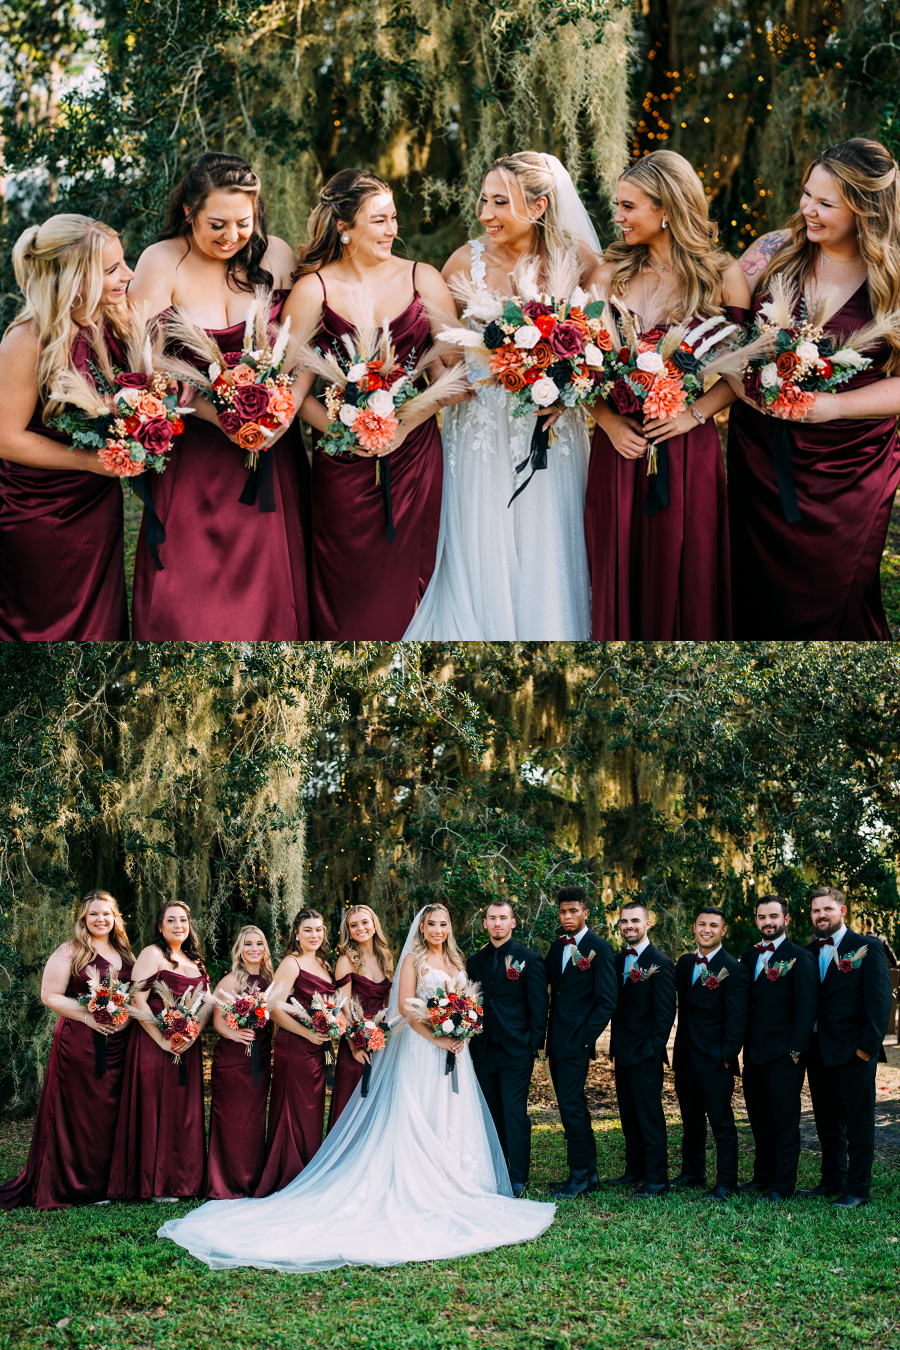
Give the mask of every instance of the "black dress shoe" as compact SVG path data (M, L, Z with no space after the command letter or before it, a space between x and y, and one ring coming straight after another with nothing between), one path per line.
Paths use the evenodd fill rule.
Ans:
M641 1188L633 1192L632 1199L651 1199L660 1197L669 1191L669 1182L664 1183L647 1183Z
M796 1193L799 1197L806 1198L821 1198L839 1196L843 1195L841 1190L831 1184L821 1183L814 1188L808 1189L798 1189Z
M527 1186L525 1183L511 1182L512 1187L513 1197L517 1199L520 1198L525 1198L527 1195Z
M589 1175L587 1169L572 1169L566 1183L552 1190L551 1194L553 1199L566 1199L588 1194L590 1189Z
M737 1189L742 1193L757 1191L767 1191L771 1188L758 1181L753 1180L740 1184Z
M795 1193L783 1194L774 1189L765 1194L761 1194L756 1198L760 1202L768 1202L774 1204L782 1204L789 1203Z
M840 1198L833 1201L831 1207L840 1208L847 1210L868 1204L868 1198L854 1195L849 1193L844 1193Z
M706 1201L723 1202L733 1197L736 1193L736 1188L718 1185L702 1197Z
M685 1173L681 1173L671 1181L670 1185L677 1188L700 1187L707 1185L707 1179L705 1175L693 1175Z
M608 1187L635 1186L639 1186L643 1180L642 1176L625 1173L619 1177L606 1179L604 1184Z

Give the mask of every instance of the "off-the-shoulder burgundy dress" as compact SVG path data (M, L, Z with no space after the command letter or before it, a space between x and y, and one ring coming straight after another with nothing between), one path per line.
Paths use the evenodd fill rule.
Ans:
M136 557L133 626L135 637L145 640L293 640L310 638L305 529L308 506L308 463L297 422L272 448L260 455L260 480L271 472L275 511L261 510L263 490L253 506L239 502L249 471L244 466L245 454L214 425L193 415L176 445L165 473L152 480L154 505L167 535L158 550L164 571L158 570L146 545L144 524ZM224 354L242 350L244 322L222 330L207 330ZM276 319L288 292L275 290L272 317Z
M205 1179L205 1137L203 1095L203 1059L200 1038L182 1055L186 1081L181 1085L179 1068L170 1049L162 1050L139 1025L132 1036L127 1061L109 1185L109 1198L117 1200L151 1199L158 1196L189 1198L203 1194ZM164 968L150 979L165 984L179 997L190 989L209 988L206 977L184 975ZM157 1014L163 1007L161 996L151 989L148 1000L150 1010Z
M256 1196L265 1196L281 1189L294 1179L312 1159L322 1142L325 1108L325 1074L327 1045L317 1045L305 1037L279 1028L274 1040L272 1088L269 1110L265 1167L256 1192ZM335 986L331 980L317 977L299 967L291 995L309 1011L313 994L334 994Z
M363 1066L354 1059L348 1044L344 1038L340 1044L337 1061L334 1086L332 1091L328 1125L329 1132L346 1106L362 1076ZM375 982L353 971L339 982L338 987L348 993L348 997L359 1002L366 1017L370 1018L387 1006L391 989L391 980Z
M43 469L0 459L0 641L114 641L129 636L124 567L124 525L122 486L118 479L83 471ZM86 333L80 333L72 349L72 362L79 371L87 373L91 348ZM43 425L38 407L27 430L66 445L67 436ZM105 334L112 359L121 365L122 348L112 333Z
M440 521L443 468L441 441L436 419L431 416L409 434L400 447L381 463L388 464L395 538L387 540L383 488L376 480L376 460L345 454L328 456L315 441L313 470L311 606L314 637L320 640L401 640L434 570ZM398 365L418 359L430 344L429 320L415 288L415 271L413 267L411 304L389 325ZM355 330L326 303L316 344L347 356L341 337Z
M271 1072L272 1024L268 1021L255 1034L259 1065L259 1083L254 1083L251 1060L244 1045L220 1036L215 1048L212 1069L212 1098L209 1127L209 1148L207 1164L207 1196L212 1199L231 1199L254 1195L261 1179L265 1158L266 1111ZM247 991L264 990L267 982L259 975L250 975L247 980Z
M17 1178L0 1187L0 1208L11 1209L24 1204L49 1210L106 1200L128 1043L135 1032L130 1024L106 1038L106 1063L100 1078L95 1046L101 1034L74 1019L60 1015L55 1029L26 1166ZM87 968L71 976L65 992L72 999L88 992ZM123 982L130 981L132 965L123 960L118 976ZM89 963L104 974L111 966L99 955Z
M731 407L728 449L728 483L735 638L782 639L870 640L891 638L881 596L880 567L893 502L900 478L900 449L896 416L814 423L785 422L792 447L793 475L801 520L791 523L785 517L771 449L774 419L740 401ZM873 318L865 282L826 324L838 342ZM871 386L881 379L886 343L869 352L874 366L854 376L838 393ZM754 298L755 310L765 297Z
M647 494L657 495L659 479L647 473L647 458L623 459L599 426L594 430L585 503L585 532L592 586L592 635L595 640L707 640L731 637L731 607L725 466L715 422L711 420L663 443L667 449L668 505L646 515ZM747 311L728 306L725 311L734 322L746 323Z

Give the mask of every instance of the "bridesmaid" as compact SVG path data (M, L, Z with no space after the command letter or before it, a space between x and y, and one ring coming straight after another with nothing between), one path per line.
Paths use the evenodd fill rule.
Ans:
M269 1110L266 1161L256 1196L265 1196L283 1188L303 1171L322 1143L325 1108L325 1061L329 1038L305 1027L295 1018L277 1008L271 1014L279 1029L275 1037L272 1092ZM275 974L276 982L289 993L309 1011L312 995L335 993L331 968L324 956L326 941L323 917L312 908L302 908L294 918L284 956Z
M57 215L21 234L13 251L15 275L26 302L0 342L0 577L0 640L117 640L128 636L123 544L123 496L119 480L104 469L95 451L70 447L65 435L44 425L63 410L48 393L68 364L86 374L93 347L105 342L115 362L122 354L118 343L128 324L126 288L131 277L118 236L108 225L81 215Z
M41 989L41 1003L59 1015L45 1075L27 1165L19 1176L0 1188L0 1207L7 1210L23 1205L52 1209L106 1200L130 1025L118 1030L98 1025L89 1011L76 1002L88 990L87 968L94 967L103 975L112 969L123 982L130 982L134 960L116 900L108 892L93 889L83 897L70 941L57 949L44 967ZM103 1072L96 1054L99 1039L106 1039L106 1063Z
M169 468L153 483L155 505L167 536L159 551L164 570L158 570L147 548L138 548L135 577L134 636L147 640L290 640L310 637L303 517L307 508L308 463L297 424L261 457L255 505L241 503L248 476L243 453L220 429L208 404L200 400ZM245 319L255 286L273 287L273 320L280 313L295 260L289 245L267 234L259 179L245 162L236 156L208 153L201 156L176 189L161 238L140 256L131 290L132 302L146 304L154 314L178 305L192 322L205 328L225 353L241 351Z
M115 1200L155 1199L160 1202L203 1195L205 1150L202 1049L196 1036L181 1051L183 1074L173 1060L172 1050L155 1024L141 1020L129 1047L108 1195ZM150 987L158 980L179 997L189 990L208 989L209 983L197 934L187 905L177 902L162 905L155 919L156 937L139 955L133 971L135 990L132 1002L138 1008L158 1013L164 1005L160 995Z
M387 1006L394 970L394 962L379 920L374 911L366 905L356 905L345 913L342 919L339 942L340 953L335 970L335 986L344 992L348 1000L355 999L360 1005L367 1019ZM368 1056L363 1052L356 1052L345 1038L340 1045L330 1107L328 1127L329 1132L343 1111L361 1078Z
M593 437L585 507L585 530L592 584L592 633L594 640L660 640L729 638L731 624L725 466L713 416L737 397L726 381L720 380L679 416L643 422L639 403L632 410L600 400L593 411L597 426ZM750 294L739 264L716 246L716 226L709 220L707 198L697 174L682 156L666 150L652 152L632 165L618 182L616 220L624 237L607 248L599 284L628 308L637 327L656 343L667 327L694 317L699 320L724 312L736 322L746 322ZM646 459L650 442L667 445L662 475L647 475ZM667 467L668 503L662 504L659 491Z
M434 569L439 528L443 468L440 436L434 415L398 437L383 455L390 455L389 478L395 538L386 537L386 498L376 476L371 454L328 456L318 448L318 436L314 435L311 598L313 629L318 640L401 639ZM326 184L309 219L309 241L300 247L294 287L283 312L302 330L321 309L321 327L314 344L348 357L341 338L355 330L342 313L362 284L368 289L378 320L388 315L398 365L420 357L432 339L426 304L447 315L456 313L452 297L440 274L431 266L394 257L392 250L399 229L392 193L385 181L355 168L340 171ZM320 434L328 426L324 405L309 395L300 405L301 416ZM297 381L297 400L312 389L312 376Z
M219 1036L213 1057L206 1196L215 1199L233 1199L253 1195L261 1178L265 1156L266 1107L270 1080L272 1032L269 1021L260 1029L231 1030L224 1011L217 1005L212 1016ZM232 970L216 987L215 994L263 991L272 983L273 974L270 950L263 932L255 926L242 927L232 948ZM254 1083L251 1060L247 1052L255 1040L259 1063L259 1083Z
M834 393L821 393L803 422L778 423L745 400L732 409L728 448L735 637L772 639L887 640L891 636L881 597L880 564L900 473L897 415L900 410L900 333L895 322L892 334L867 353L874 363ZM742 261L754 292L754 310L764 301L772 281L778 275L812 296L825 288L837 293L827 328L837 347L853 331L900 310L900 186L897 163L883 146L860 137L827 149L807 172L798 209L787 228L761 237ZM787 520L771 450L774 429L788 432L799 520Z

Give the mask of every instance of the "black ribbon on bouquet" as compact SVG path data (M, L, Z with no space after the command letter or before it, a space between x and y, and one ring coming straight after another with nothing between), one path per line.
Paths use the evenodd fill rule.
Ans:
M178 1079L178 1087L185 1087L187 1083L187 1067L183 1059L184 1058L179 1058L178 1067L179 1072Z
M94 1045L95 1067L94 1073L95 1079L101 1079L105 1074L107 1063L107 1037L101 1033L94 1031Z
M395 529L393 520L390 471L390 462L388 457L378 459L379 472L387 539L390 543L395 537Z
M368 1096L371 1073L371 1060L368 1060L364 1065L361 1082L361 1097Z
M166 531L156 511L146 474L135 477L130 480L134 493L144 506L144 518L145 540L157 570L164 570L159 554L159 544L166 542Z
M239 498L239 503L251 506L259 502L259 513L273 513L276 509L274 490L274 465L270 450L258 454L256 466L248 471L244 487Z
M648 475L650 482L644 505L644 515L652 517L669 504L669 475L668 446L667 441L656 445L656 457L657 469L655 474Z
M459 1094L457 1063L457 1057L455 1053L451 1051L446 1051L445 1074L450 1074L452 1079L452 1089L454 1093Z
M513 501L524 491L537 471L548 469L547 453L552 434L552 429L539 415L535 420L535 424L528 457L515 467L515 472L519 473L525 470L530 464L532 468L531 475L516 489L508 504L508 508L512 506Z
M255 1038L251 1045L251 1054L250 1052L252 1074L254 1084L258 1085L260 1081L260 1062L257 1042Z
M784 517L790 523L799 522L802 518L798 502L793 471L793 449L787 424L782 419L772 418L771 448L779 489Z

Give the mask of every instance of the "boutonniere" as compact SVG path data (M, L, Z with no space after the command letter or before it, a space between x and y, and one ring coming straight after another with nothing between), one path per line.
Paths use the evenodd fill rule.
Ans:
M511 980L518 980L525 967L525 960L513 961L509 955L505 959L506 971L506 977Z
M766 970L766 978L771 981L775 981L787 974L796 962L796 958L786 962L770 962Z
M846 973L858 968L866 954L869 948L865 946L847 954L839 957L836 952L835 956L838 970Z
M581 971L587 971L596 954L592 949L587 956L577 955L577 947L576 954L573 954L571 964Z
M701 965L700 972L700 981L703 986L713 990L717 989L721 983L728 975L727 969L722 968L717 975L711 973L707 967Z
M647 980L660 969L658 965L654 965L644 969L634 965L629 972L627 977L629 981L636 984Z

